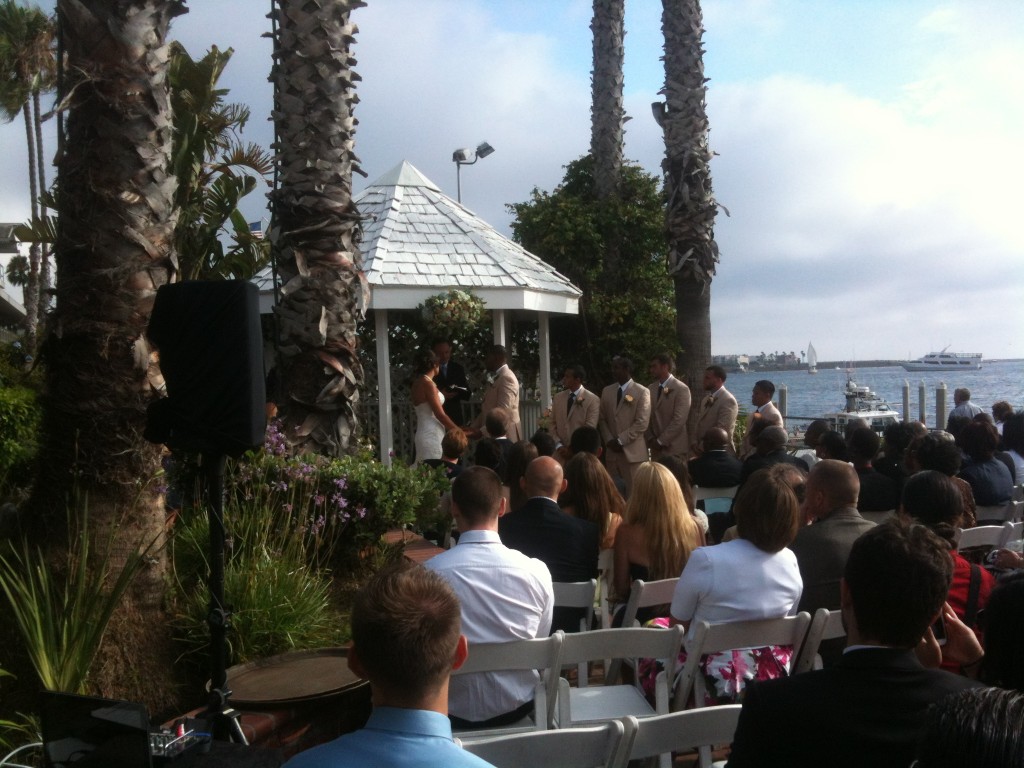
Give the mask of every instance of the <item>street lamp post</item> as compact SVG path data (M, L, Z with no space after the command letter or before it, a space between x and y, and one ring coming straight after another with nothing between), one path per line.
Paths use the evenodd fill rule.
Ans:
M480 159L487 157L495 151L494 148L485 141L479 144L475 149L465 148L455 150L453 154L453 161L456 165L457 169L457 201L461 204L461 166L474 164Z

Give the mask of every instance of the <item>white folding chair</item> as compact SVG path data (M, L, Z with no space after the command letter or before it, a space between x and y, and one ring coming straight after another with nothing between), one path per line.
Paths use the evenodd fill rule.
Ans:
M1015 502L1011 501L1004 505L982 506L977 506L975 513L978 525L991 525L996 524L1001 525L1005 522L1015 522L1021 520L1021 516L1024 511L1024 502Z
M792 666L791 675L803 673L809 671L822 668L822 660L818 652L822 641L841 638L846 636L846 630L843 625L841 611L819 608L815 613L810 623L806 636L798 654Z
M564 634L560 629L549 637L527 640L519 640L502 643L478 643L470 645L468 657L462 667L452 672L453 676L476 673L524 670L534 670L540 674L534 692L534 714L507 726L482 729L454 729L455 734L465 742L493 736L547 729L551 722L551 709L554 705L557 683L560 672L560 657Z
M616 677L606 674L603 686L588 686L586 677L580 675L577 688L572 688L564 677L558 681L557 704L558 727L567 727L630 715L644 717L669 711L669 688L674 677L683 632L680 626L665 629L621 628L566 635L561 648L561 662L566 665L605 659L636 658L649 658L663 660L666 669L658 675L656 686L656 705L651 707L638 684L619 684Z
M690 695L694 694L696 708L704 706L705 688L704 678L700 671L702 657L714 652L779 645L790 645L797 653L805 637L812 617L806 612L801 612L796 615L775 619L753 620L711 624L704 621L699 622L695 628L693 638L686 643L687 659L676 685L674 710L686 709Z
M719 512L728 512L731 506L731 500L735 498L736 493L739 485L728 487L704 487L694 486L694 501L705 501L704 509L705 513L709 515ZM717 502L714 504L708 504L709 501Z
M958 551L975 547L987 546L991 548L1002 546L1006 533L1005 524L999 525L982 525L972 528L958 529L957 546Z
M881 524L895 517L896 513L896 509L889 509L891 510L879 511L861 511L860 514L863 518L877 524Z
M1003 525L1004 535L998 546L1003 549L1011 542L1017 540L1024 539L1024 522L1015 521L1017 522L1008 522Z
M678 577L648 582L639 579L632 582L629 599L624 610L621 627L628 627L639 626L637 619L638 612L642 609L671 603ZM632 662L628 659L613 659L610 674L616 679L620 672L619 665L623 662L632 667Z
M1024 501L1024 481L1014 486L1012 494L1012 500L1016 502L1020 501Z
M597 587L597 579L591 579L590 581L569 583L565 582L554 582L554 607L559 607L583 609L585 613L580 619L578 632L591 631L594 612L594 604ZM581 663L578 667L578 674L587 675L587 663Z
M686 711L654 716L641 720L631 717L624 718L626 731L625 743L629 746L628 751L622 750L623 759L619 768L625 768L632 761L644 760L659 755L698 750L700 768L711 768L711 747L732 742L742 707L738 705L726 705L717 707Z
M618 720L611 720L598 725L588 727L543 731L490 738L464 744L463 748L498 768L520 768L524 766L540 766L549 765L561 768L612 768L620 764L624 745L624 723Z
M610 548L599 551L598 566L599 573L598 584L598 609L601 628L606 629L611 627L610 597L612 593L612 589L614 574L614 550Z

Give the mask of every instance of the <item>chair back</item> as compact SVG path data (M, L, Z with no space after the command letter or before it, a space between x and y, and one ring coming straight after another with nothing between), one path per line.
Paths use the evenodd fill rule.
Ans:
M612 768L621 764L621 757L624 747L625 728L622 721L611 720L596 726L532 732L485 739L464 744L463 749L476 755L497 768L519 768L523 766L553 765L562 768Z
M742 706L738 705L725 705L716 707L685 711L639 719L631 716L624 718L628 751L623 750L624 760L619 764L624 768L632 761L645 759L654 756L700 749L699 764L701 768L711 768L710 748L716 745L728 744L732 742Z
M957 550L959 551L975 547L986 546L990 548L1002 546L1006 532L1005 525L1013 525L1010 523L998 525L983 525L972 528L958 529L957 542Z
M727 487L704 487L694 486L694 500L698 501L710 499L727 498L731 499L735 497L739 485Z
M805 639L793 664L791 675L805 672L821 668L821 659L818 653L821 642L825 640L837 639L846 636L846 630L843 625L841 611L819 608L815 613L810 623Z
M978 526L995 524L1001 525L1005 522L1016 522L1021 520L1024 512L1024 502L1017 502L1011 501L1005 504L988 506L977 506L975 512Z
M998 546L1003 549L1011 542L1017 540L1024 539L1024 522L1008 522L1003 525L1004 533L1004 537Z
M592 626L595 599L597 588L597 579L581 582L553 582L554 607L562 607L584 609L587 613L580 621L580 631L588 631Z
M632 582L629 599L624 610L621 626L625 628L639 626L637 618L640 609L671 603L678 577L648 582L638 579ZM621 671L620 667L623 660L614 659L609 673L617 679ZM626 660L627 665L632 666L630 662Z
M611 627L611 615L610 602L614 573L614 550L610 548L599 551L598 566L599 575L598 584L598 607L600 624L601 628L606 629Z
M551 720L550 710L555 699L560 668L560 658L564 634L560 629L549 637L497 643L470 643L468 657L462 666L452 672L453 676L485 672L495 672L521 670L535 670L541 676L535 689L534 704L534 723L533 727L516 725L505 728L482 731L458 731L462 739L491 736L498 733L537 729L542 730L547 728Z
M687 658L676 687L675 696L675 710L685 709L689 698L695 687L703 688L702 677L699 673L702 657L710 653L729 650L779 645L789 645L797 653L806 636L811 619L808 612L801 612L796 615L779 618L741 621L710 624L704 621L697 623L692 640L687 642ZM703 695L697 695L695 706L703 707Z

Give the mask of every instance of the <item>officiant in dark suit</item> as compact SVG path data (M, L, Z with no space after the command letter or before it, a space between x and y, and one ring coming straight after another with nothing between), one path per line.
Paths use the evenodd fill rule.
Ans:
M452 359L452 350L451 343L446 340L436 341L433 347L433 352L437 355L439 363L439 372L432 380L444 396L445 400L443 406L445 412L457 425L465 422L461 404L469 399L470 393L464 367Z

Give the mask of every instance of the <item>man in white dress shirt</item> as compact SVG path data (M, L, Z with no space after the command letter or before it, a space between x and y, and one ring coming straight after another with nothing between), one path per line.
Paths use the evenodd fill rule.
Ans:
M775 391L773 382L766 380L760 380L754 383L751 399L751 403L754 407L747 417L746 430L741 449L741 458L746 458L755 452L753 437L762 429L768 426L785 426L780 412L772 401Z
M426 566L447 580L458 596L462 606L462 630L470 644L503 642L549 636L554 600L551 574L544 562L503 546L498 533L498 520L506 505L499 476L485 467L472 467L462 472L452 485L452 512L461 535L455 547L427 561ZM457 727L493 727L516 722L531 712L537 672L529 670L467 674L452 678L449 688L449 716Z

